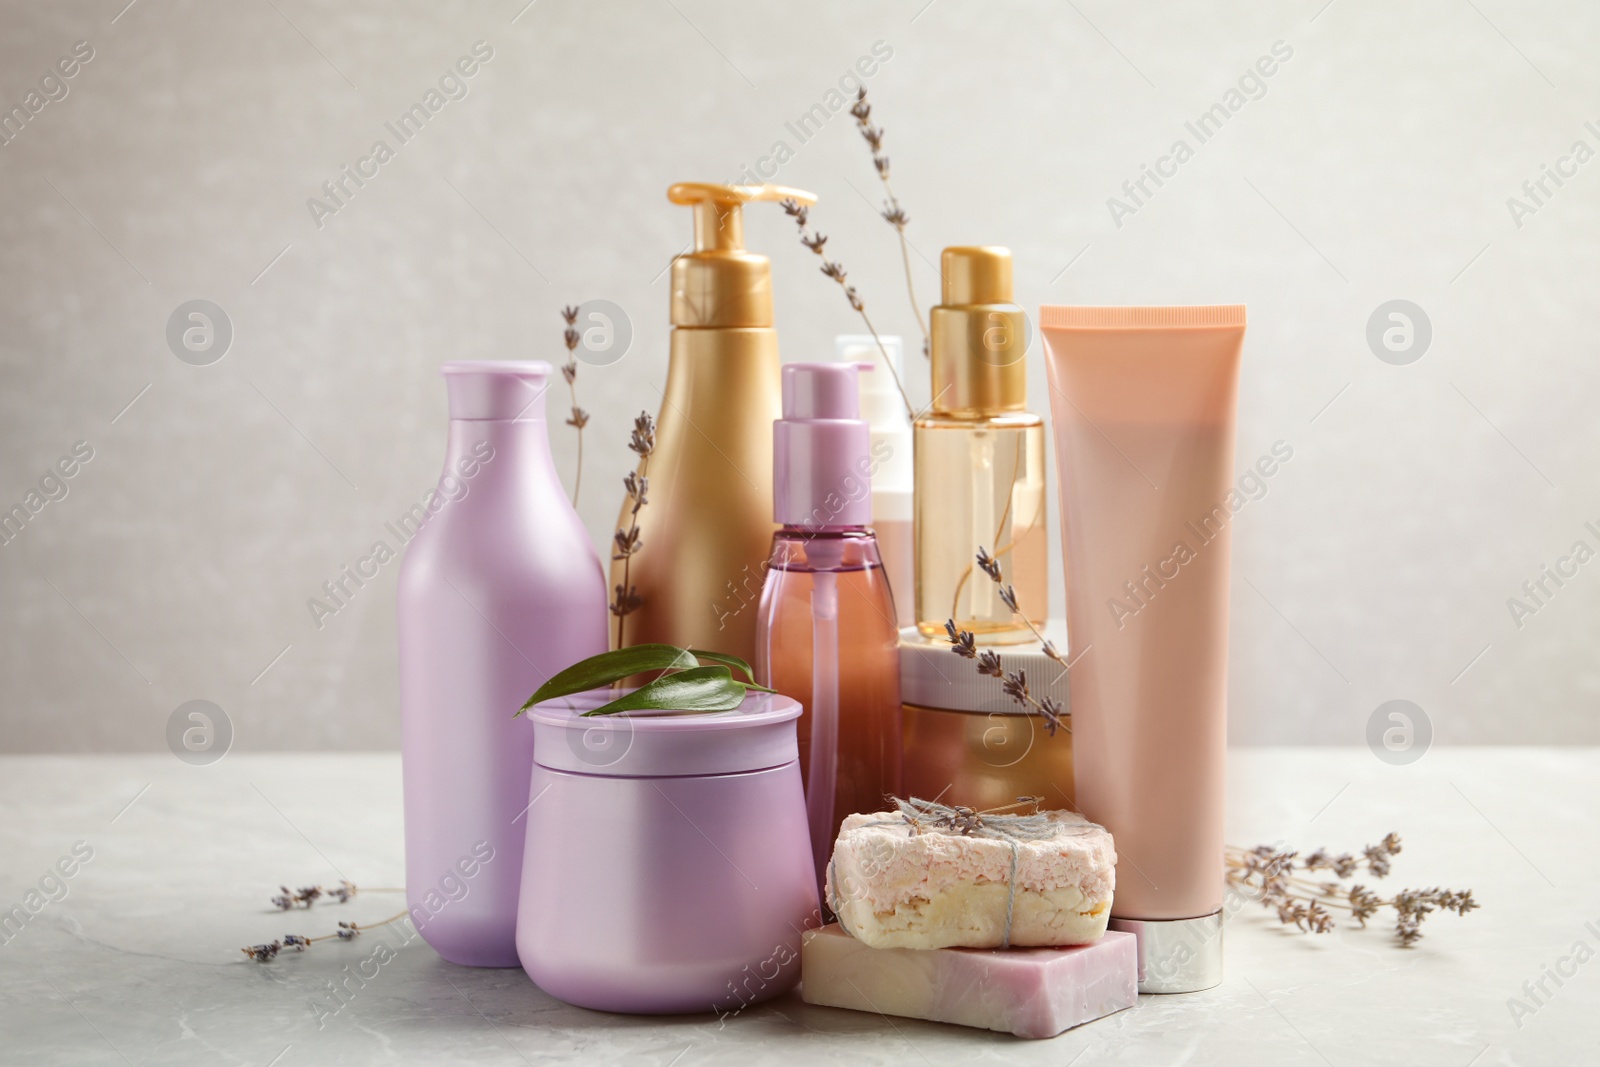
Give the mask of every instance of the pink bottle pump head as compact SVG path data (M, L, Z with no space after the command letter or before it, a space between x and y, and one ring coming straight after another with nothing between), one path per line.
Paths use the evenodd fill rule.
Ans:
M782 418L774 423L774 520L780 524L816 529L832 527L865 526L871 524L871 440L869 423L860 418L857 373L874 370L871 363L810 362L785 364L782 368Z

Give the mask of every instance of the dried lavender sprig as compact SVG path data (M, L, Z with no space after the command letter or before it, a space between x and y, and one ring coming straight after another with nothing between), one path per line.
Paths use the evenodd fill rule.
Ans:
M1037 698L1031 693L1025 670L1006 671L997 653L988 649L981 651L977 650L975 635L958 627L951 617L944 625L954 653L962 658L973 660L978 674L1001 679L1003 692L1015 702L1044 719L1049 735L1053 737L1059 727L1071 732L1070 717L1059 701L1049 698Z
M915 421L916 415L896 368L866 310L864 302L854 286L847 282L847 273L839 262L826 259L825 249L828 236L807 229L810 209L793 199L784 199L781 205L786 214L795 220L802 245L823 259L821 273L839 285L852 309L859 314L882 354L884 361L902 398L909 420Z
M297 907L309 909L317 900L325 898L340 903L346 903L360 892L403 892L403 889L391 887L360 888L347 880L342 880L337 887L330 888L314 885L291 891L287 885L280 886L280 893L269 900L279 910L287 911Z
M1390 903L1397 911L1396 935L1404 946L1410 946L1422 937L1420 925L1424 918L1436 908L1442 911L1452 911L1460 917L1481 906L1473 899L1471 889L1459 892L1434 888L1420 890L1403 890Z
M376 923L362 924L341 921L334 933L315 937L293 934L288 934L271 942L243 947L239 950L254 962L267 962L276 958L280 951L291 948L297 951L304 951L314 943L335 939L347 941L355 939L364 931L391 924L407 917L410 912L403 911Z
M608 607L617 620L617 648L624 647L624 621L626 616L639 608L643 602L631 580L631 559L642 547L639 526L639 513L647 502L648 484L648 463L655 446L655 421L648 412L643 412L635 419L628 446L639 458L638 467L624 478L624 487L630 504L628 528L615 530L612 559L623 561L622 582L614 587L615 598Z
M884 799L888 806L899 810L904 823L914 837L930 829L967 837L978 836L1036 840L1053 835L1048 818L1041 819L1040 806L1044 798L1038 796L1021 796L1011 803L981 810L961 805L946 805L913 797L905 799L887 793ZM1017 808L1032 809L1018 814Z
M1331 869L1339 879L1348 879L1364 866L1376 878L1384 878L1391 870L1391 859L1403 850L1399 834L1389 833L1376 845L1366 845L1360 858L1347 853L1334 856L1324 849L1318 848L1301 859L1299 851L1278 849L1263 845L1247 850L1234 846L1228 846L1241 866L1285 874L1297 868L1310 872Z
M590 419L589 413L578 405L575 384L578 368L575 353L582 337L576 327L579 308L574 306L565 306L560 312L565 324L563 338L568 354L567 361L562 367L562 374L568 386L571 403L571 413L565 424L575 428L577 435L577 450L575 480L572 495L572 503L576 507L581 487L583 468L583 431Z
M1021 619L1038 642L1044 654L1064 667L1070 666L1065 658L1024 613L1019 610L1014 585L1002 582L1002 571L997 558L991 556L983 546L979 546L976 555L976 562L979 569L1000 587L998 595L1002 602L1013 614Z
M1480 906L1469 890L1457 891L1435 888L1399 891L1389 900L1357 883L1345 888L1340 881L1312 881L1295 875L1293 871L1332 871L1341 881L1352 876L1362 867L1379 879L1391 872L1391 858L1402 850L1399 835L1390 832L1379 844L1365 847L1360 859L1348 853L1335 856L1320 848L1301 859L1298 852L1261 845L1249 850L1229 845L1225 851L1228 884L1252 893L1262 906L1277 913L1279 921L1307 932L1324 933L1336 927L1326 908L1345 910L1362 927L1384 907L1392 907L1396 913L1395 934L1401 945L1408 948L1422 938L1420 926L1427 916L1436 911L1450 911L1461 917Z
M927 324L922 315L915 291L910 255L909 243L905 235L905 228L910 219L895 195L890 180L890 160L883 150L884 129L873 124L870 119L871 110L865 87L861 87L850 110L857 122L858 129L870 149L875 170L883 186L888 199L880 215L896 230L901 251L909 301L923 339L923 355L931 359L930 342Z

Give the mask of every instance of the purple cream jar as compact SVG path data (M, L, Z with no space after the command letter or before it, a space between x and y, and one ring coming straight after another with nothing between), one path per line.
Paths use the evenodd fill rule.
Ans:
M731 1012L790 990L800 979L800 932L821 922L796 743L797 701L753 692L737 710L717 713L635 712L585 718L581 714L612 698L609 692L549 701L532 709L535 739L516 936L517 953L530 979L551 995L581 1007L628 1013Z

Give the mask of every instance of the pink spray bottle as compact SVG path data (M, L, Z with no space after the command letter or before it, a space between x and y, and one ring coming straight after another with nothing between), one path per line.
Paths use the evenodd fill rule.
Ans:
M608 647L606 582L596 551L559 481L549 449L544 396L552 367L544 362L461 361L444 364L450 416L444 472L406 548L399 578L398 613L407 903L416 930L446 961L469 966L518 967L515 932L534 741L533 722L513 717L526 698L552 674Z
M887 456L873 456L869 423L859 417L857 374L873 364L788 363L782 367L782 418L774 423L774 519L783 526L775 535L759 607L756 665L758 680L803 704L797 733L811 838L820 884L840 823L847 814L883 810L885 793L898 793L901 785L899 658L895 608L871 523L871 474Z

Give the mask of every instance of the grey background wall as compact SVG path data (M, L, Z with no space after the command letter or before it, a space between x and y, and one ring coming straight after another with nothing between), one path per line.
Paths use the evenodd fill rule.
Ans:
M1232 631L1231 734L1240 743L1359 743L1376 706L1399 697L1422 706L1440 742L1600 742L1600 562L1588 562L1535 603L1521 589L1600 528L1594 295L1600 282L1600 161L1571 155L1600 151L1600 10L1593 5L1343 0L1269 4L716 3L709 0L332 5L291 0L231 3L97 2L0 6L0 107L20 106L79 40L94 54L0 149L0 508L19 504L80 440L94 455L0 552L0 751L157 750L174 707L204 697L228 711L241 749L373 748L397 745L393 564L319 628L305 602L432 486L443 449L443 359L560 357L560 305L604 297L627 310L635 339L621 362L580 372L581 402L592 411L581 513L599 543L613 526L630 417L659 405L667 334L665 268L688 238L688 214L663 198L670 181L726 179L787 144L777 179L821 194L816 219L884 328L915 335L867 151L843 111L803 143L789 127L879 43L892 53L867 80L907 210L923 304L934 302L938 250L947 243L1005 243L1015 250L1020 303L1246 302L1250 309L1238 453L1240 469L1282 439L1295 453L1237 519ZM749 212L749 244L773 258L785 358L823 358L857 323L777 210ZM180 362L165 338L173 309L198 297L224 308L234 334L225 358L206 367ZM1368 317L1391 299L1412 300L1432 324L1429 347L1405 366L1379 360L1367 341ZM403 146L385 130L481 40L493 57ZM320 225L306 202L382 138L395 156ZM1183 139L1195 154L1136 201L1122 189ZM1241 105L1204 144L1184 124L1230 98ZM1278 41L1291 56L1226 97ZM573 433L553 425L557 466L571 476ZM1037 350L1031 389L1039 410L1048 402Z

